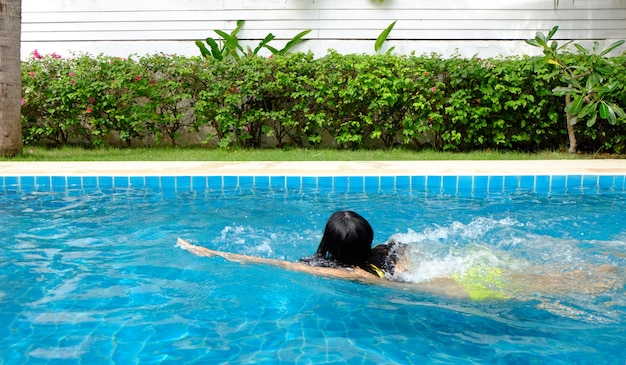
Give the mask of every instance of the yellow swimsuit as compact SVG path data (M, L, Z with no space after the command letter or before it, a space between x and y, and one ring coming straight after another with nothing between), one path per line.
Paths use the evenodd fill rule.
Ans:
M495 267L485 267L477 266L469 269L463 273L453 275L452 279L461 286L466 289L471 299L477 301L491 299L507 299L511 297L504 291L505 283L502 277L502 269Z
M369 263L367 264L371 270L372 270L375 275L381 278L384 278L385 276L384 272L378 267L376 265Z

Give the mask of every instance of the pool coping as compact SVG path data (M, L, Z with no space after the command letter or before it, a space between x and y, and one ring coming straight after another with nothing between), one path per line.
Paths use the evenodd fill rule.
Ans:
M280 162L258 161L250 162L230 161L137 161L41 162L0 162L0 176L179 176L236 176L240 175L255 176L382 176L415 175L445 176L478 175L520 176L529 175L626 175L626 160L607 159L603 160L508 160L420 161L284 161Z

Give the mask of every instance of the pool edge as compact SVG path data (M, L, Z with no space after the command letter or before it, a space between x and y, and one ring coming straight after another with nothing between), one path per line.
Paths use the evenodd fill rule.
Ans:
M458 176L463 175L513 175L517 176L530 175L617 175L626 174L626 160L609 159L605 160L520 160L505 161L501 160L435 161L285 161L279 162L257 161L249 162L229 161L123 161L57 162L0 162L0 176L170 176L238 176L242 175L263 176L381 176L416 175Z

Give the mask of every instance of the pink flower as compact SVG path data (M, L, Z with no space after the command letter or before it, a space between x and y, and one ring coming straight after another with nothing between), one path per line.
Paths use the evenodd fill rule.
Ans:
M71 80L70 83L71 85L75 85L75 81L73 80Z
M74 77L75 76L74 72L70 72L68 73L69 77Z
M247 131L249 130L248 126L244 126L243 128L246 132Z
M62 56L57 54L53 52L51 55L53 57L57 59L63 58L62 57Z
M273 59L273 54L268 57L271 59Z
M29 154L33 155L34 153L34 149L32 148L29 149Z
M95 98L90 96L89 99L92 104L95 102Z
M137 81L140 81L141 80L141 76L137 75L135 77L134 75L134 79Z
M25 99L23 98L21 98L21 103L20 101L21 106L24 106L25 102Z
M34 78L36 74L35 73L34 71L30 71L29 74L29 76Z
M233 93L238 93L238 88L237 87L233 87L232 90Z
M428 73L429 74L426 70L423 75L426 77L427 75L428 77Z
M36 48L33 52L33 59L43 59L44 57L39 53L37 49Z
M432 87L431 90L431 92L436 92L436 87Z
M91 107L87 107L86 112L87 113L92 113L92 111Z

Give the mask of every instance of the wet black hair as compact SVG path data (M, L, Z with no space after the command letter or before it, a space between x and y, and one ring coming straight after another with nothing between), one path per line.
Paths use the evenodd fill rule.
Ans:
M367 220L358 214L352 211L339 211L332 214L326 224L323 236L320 244L315 254L326 259L333 260L343 265L364 267L372 251L371 246L374 236L372 227Z

